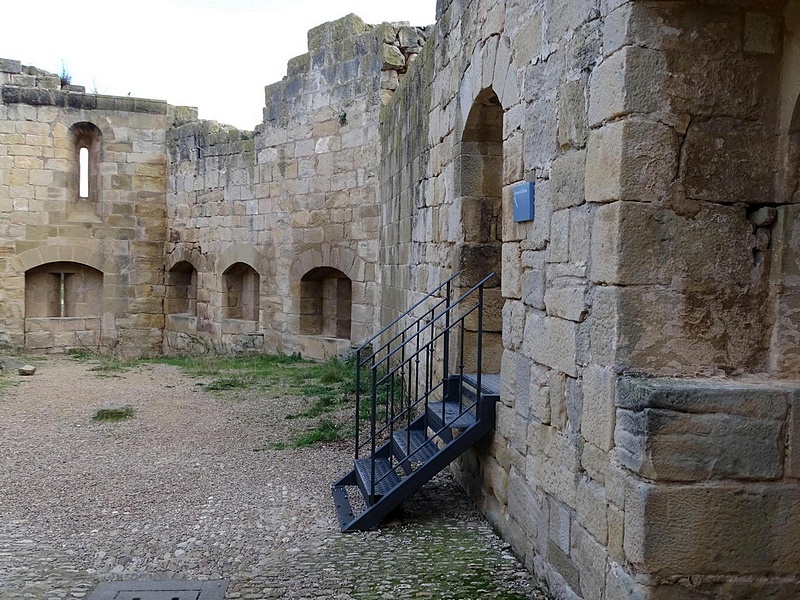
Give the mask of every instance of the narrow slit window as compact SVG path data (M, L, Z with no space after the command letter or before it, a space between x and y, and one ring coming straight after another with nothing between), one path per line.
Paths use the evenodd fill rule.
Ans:
M67 317L66 304L66 276L67 274L63 272L59 274L60 276L59 297L60 295L60 317Z
M89 195L89 153L88 148L82 147L79 151L79 197L83 199L88 199Z

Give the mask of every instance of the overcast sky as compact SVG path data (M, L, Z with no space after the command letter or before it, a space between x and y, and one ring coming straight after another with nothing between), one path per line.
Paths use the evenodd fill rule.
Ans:
M284 77L288 60L307 51L307 29L350 13L357 13L365 22L408 21L417 26L434 23L436 0L407 0L398 3L379 0L138 0L131 2L83 0L16 0L3 3L3 33L0 37L0 56L60 74L63 62L74 84L86 86L87 91L167 100L170 104L198 106L201 118L212 119L250 130L260 121L264 100L263 87Z

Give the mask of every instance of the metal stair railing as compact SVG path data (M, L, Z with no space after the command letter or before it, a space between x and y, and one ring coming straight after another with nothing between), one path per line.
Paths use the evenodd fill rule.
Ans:
M366 500L368 507L377 501L376 489L404 464L410 468L427 443L453 427L466 412L474 412L475 420L480 420L483 391L481 386L484 286L494 275L489 275L452 302L452 282L457 273L427 295L356 351L356 421L355 459L366 453L370 459L369 480ZM441 426L430 434L426 431L423 442L414 449L411 444L411 430L414 423L428 424L418 419L427 413L431 396L442 399ZM472 403L462 404L461 399L464 391L465 349L468 332L476 336L476 352L473 358L478 382ZM371 351L371 344L428 300L435 300L417 318L394 334L376 350ZM396 461L392 448L394 433L405 429L405 459ZM376 462L380 459L389 459L389 469L376 478ZM369 435L363 434L360 424L362 417L369 421ZM474 314L478 325L474 330L467 329L467 321ZM458 411L448 419L446 407L455 405L457 400ZM368 389L362 389L362 370L369 385ZM368 406L362 398L362 392L370 395ZM449 367L453 357L456 365L454 374ZM474 300L474 305L467 307L467 303Z

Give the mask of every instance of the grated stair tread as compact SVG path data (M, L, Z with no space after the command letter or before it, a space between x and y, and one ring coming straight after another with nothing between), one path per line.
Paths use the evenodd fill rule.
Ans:
M500 374L491 374L481 373L481 386L486 394L497 395L499 396L500 392ZM477 374L463 374L463 380L473 387L477 389Z
M437 453L439 449L433 441L428 438L425 431L418 429L405 429L400 431L394 432L393 437L396 446L402 454L403 459L407 458L413 451L414 455L410 458L412 463L423 462L427 461ZM409 437L411 450L409 453Z
M376 496L382 496L386 494L397 485L401 481L400 477L393 468L389 459L383 458L374 458L375 466L375 475L376 483L374 492ZM367 493L371 489L372 475L370 458L355 460L355 467Z
M428 404L428 414L434 418L435 422L441 422L442 426L446 426L451 428L464 429L473 425L477 422L475 415L469 411L465 411L460 402L437 402ZM443 408L444 406L444 421L442 421Z

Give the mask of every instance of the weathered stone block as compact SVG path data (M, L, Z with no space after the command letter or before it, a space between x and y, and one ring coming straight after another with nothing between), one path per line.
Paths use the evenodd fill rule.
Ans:
M569 228L570 210L562 210L553 213L551 219L551 234L549 250L547 258L547 262L565 262L569 260L569 236L570 230Z
M22 67L21 62L17 60L8 59L0 59L0 72L12 74L17 74L21 73Z
M788 477L800 478L800 395L796 392L790 395L789 421L788 436L787 473Z
M564 430L567 422L566 395L566 375L555 370L550 370L548 386L551 417L551 422L553 426L560 430Z
M535 547L540 548L546 547L549 513L547 501L534 492L530 482L526 481L513 467L509 473L508 506L508 515L518 523Z
M521 286L520 275L522 271L521 264L521 256L519 244L515 243L508 243L502 245L502 257L501 262L502 274L501 278L502 286L502 295L507 298L520 298L521 294Z
M544 295L544 303L546 307L548 315L554 316L573 321L578 322L582 321L587 311L586 300L586 289L583 285L574 287L556 288L549 287Z
M638 583L634 579L621 565L619 561L615 562L611 562L606 578L606 598L609 600L651 600L650 589Z
M588 76L584 72L579 79L565 82L559 90L558 103L558 141L561 148L584 148L588 135L588 131L586 111L586 91Z
M561 502L551 497L549 500L550 515L549 528L549 537L565 554L569 555L571 543L571 530L572 518L574 511Z
M574 525L572 529L571 548L571 556L580 573L580 590L585 600L604 600L605 594L607 552L603 545L593 538L588 531L579 525Z
M524 353L539 363L554 368L573 377L577 377L577 323L554 317L541 317L532 313L527 319L525 329Z
M603 484L583 478L578 484L577 503L577 522L594 537L596 541L603 545L607 544L608 536L607 505Z
M552 427L533 422L529 425L528 434L528 441L529 451L527 456L526 473L527 480L537 485L569 506L574 507L576 502L578 463L578 456L577 449L566 435L561 433Z
M608 475L610 467L610 461L608 452L602 450L590 443L584 442L581 455L581 467L589 477L601 483L605 483L608 479Z
M631 470L647 478L664 481L697 481L728 478L745 479L775 479L782 476L785 441L783 430L787 406L787 393L783 388L765 385L706 381L625 378L618 384L616 442L620 461Z
M584 371L583 380L584 399L583 406L582 427L581 431L585 439L591 444L605 451L609 451L613 447L614 441L615 411L615 389L616 375L610 370L593 364Z
M749 13L745 14L744 47L745 52L761 54L773 54L777 53L780 46L780 36L779 29L775 21L771 16L760 13Z
M593 71L590 85L588 119L590 126L596 126L607 120L631 113L649 113L658 110L663 102L660 96L652 92L663 88L668 76L667 60L664 53L653 49L634 46L626 46L605 60Z
M547 559L550 565L569 587L575 590L580 590L580 572L568 555L552 542L549 542L547 552ZM575 600L579 597L573 592L571 596L564 594L564 596L570 600ZM562 592L568 592L565 588Z
M742 202L749 203L760 203L772 193L772 174L759 167L765 161L772 161L775 154L775 138L771 130L761 124L727 118L717 118L690 124L683 146L680 175L685 185L687 198L728 203Z
M679 146L679 139L674 129L660 123L635 119L628 119L623 121L613 122L591 132L587 149L585 188L586 200L590 202L609 202L615 200L628 200L648 202L663 200L671 196L672 183L677 173Z
M694 582L695 578L685 579L673 584L666 583L648 588L649 594L646 600L706 600L713 597L722 598L745 598L777 600L794 600L800 596L800 585L794 578L766 579L750 581L729 576L720 578L727 581L702 580Z
M639 570L649 573L671 573L712 575L733 574L739 576L778 575L797 575L800 552L800 487L797 483L785 484L730 483L712 485L676 485L639 483L629 485L626 493L624 546L627 559Z
M545 310L544 296L545 292L545 271L542 269L533 269L524 272L521 278L521 282L522 300L526 305L539 310Z
M591 335L592 357L598 364L620 368L644 369L650 372L693 375L704 370L724 368L734 372L746 369L758 369L764 362L765 342L748 334L762 326L765 308L764 292L754 293L745 288L731 286L730 281L721 282L710 278L700 283L687 284L687 290L677 290L656 286L602 287L595 289L592 312Z
M554 211L583 204L585 200L585 178L586 150L566 153L554 161L550 173L551 197Z

